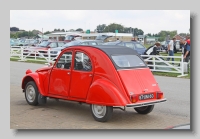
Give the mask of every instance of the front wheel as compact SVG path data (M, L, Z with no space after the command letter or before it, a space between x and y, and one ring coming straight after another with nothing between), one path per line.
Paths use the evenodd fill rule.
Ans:
M91 104L90 107L92 114L95 120L101 122L105 122L109 120L112 116L113 111L113 107L111 106L106 106Z
M31 81L27 83L25 89L25 96L26 100L29 105L34 105L34 106L38 105L38 97L39 93L36 85L35 82Z
M146 106L134 108L136 112L138 112L140 114L148 114L149 113L153 110L154 106L155 105L148 105L150 106Z

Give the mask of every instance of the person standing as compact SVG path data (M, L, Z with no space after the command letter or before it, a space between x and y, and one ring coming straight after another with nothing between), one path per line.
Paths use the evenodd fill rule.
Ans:
M174 56L174 44L176 40L175 36L172 40L171 39L168 45L167 51L168 51L169 56ZM171 58L167 58L167 61L171 60L169 59ZM174 58L172 58L172 61L174 62ZM171 63L173 64L174 66L174 63Z
M183 59L184 57L184 62L189 62L190 56L190 41L186 40L184 44L184 56Z
M161 45L160 42L156 42L155 44L151 46L147 49L146 50L144 53L144 55L159 55L159 53L158 49ZM146 62L147 64L152 65L154 64L151 62ZM148 67L151 69L153 69L153 67L151 66ZM142 58L146 59L149 57L144 57ZM149 60L153 60L151 59L153 58L149 59Z

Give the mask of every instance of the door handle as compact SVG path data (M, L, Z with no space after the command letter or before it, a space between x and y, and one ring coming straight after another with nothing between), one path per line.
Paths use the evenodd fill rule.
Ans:
M90 74L89 73L89 77L92 77L94 75Z
M66 73L69 75L70 75L70 72Z

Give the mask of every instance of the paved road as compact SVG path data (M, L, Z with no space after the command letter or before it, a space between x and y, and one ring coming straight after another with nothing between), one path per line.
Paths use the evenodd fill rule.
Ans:
M35 107L27 104L24 97L24 93L22 93L21 85L21 81L25 73L26 69L30 69L34 71L44 65L38 64L25 63L17 62L10 62L10 128L13 129L163 129L169 126L179 124L190 123L190 79L176 78L171 77L155 76L156 79L161 89L165 94L168 101L160 104L156 104L153 111L147 115L140 115L135 112L132 108L128 108L125 112L118 109L115 109L111 120L105 123L96 122L93 118L89 109L89 105L85 104L80 105L80 104L75 102L69 101L65 101L61 100L58 102L53 99L48 99L48 103L44 105Z

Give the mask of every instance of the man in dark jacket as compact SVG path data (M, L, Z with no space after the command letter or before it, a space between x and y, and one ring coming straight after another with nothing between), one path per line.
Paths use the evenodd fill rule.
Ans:
M155 44L146 49L146 52L145 50L144 55L159 55L159 53L158 49L161 45L160 42L156 42ZM154 63L150 62L146 62L146 63L151 65ZM153 67L151 66L148 68L153 69ZM144 57L144 59L148 58L149 57ZM150 58L149 60L151 60Z
M160 42L159 42L155 43L155 44L151 46L147 49L146 50L144 53L146 55L159 55L158 47L160 47Z

